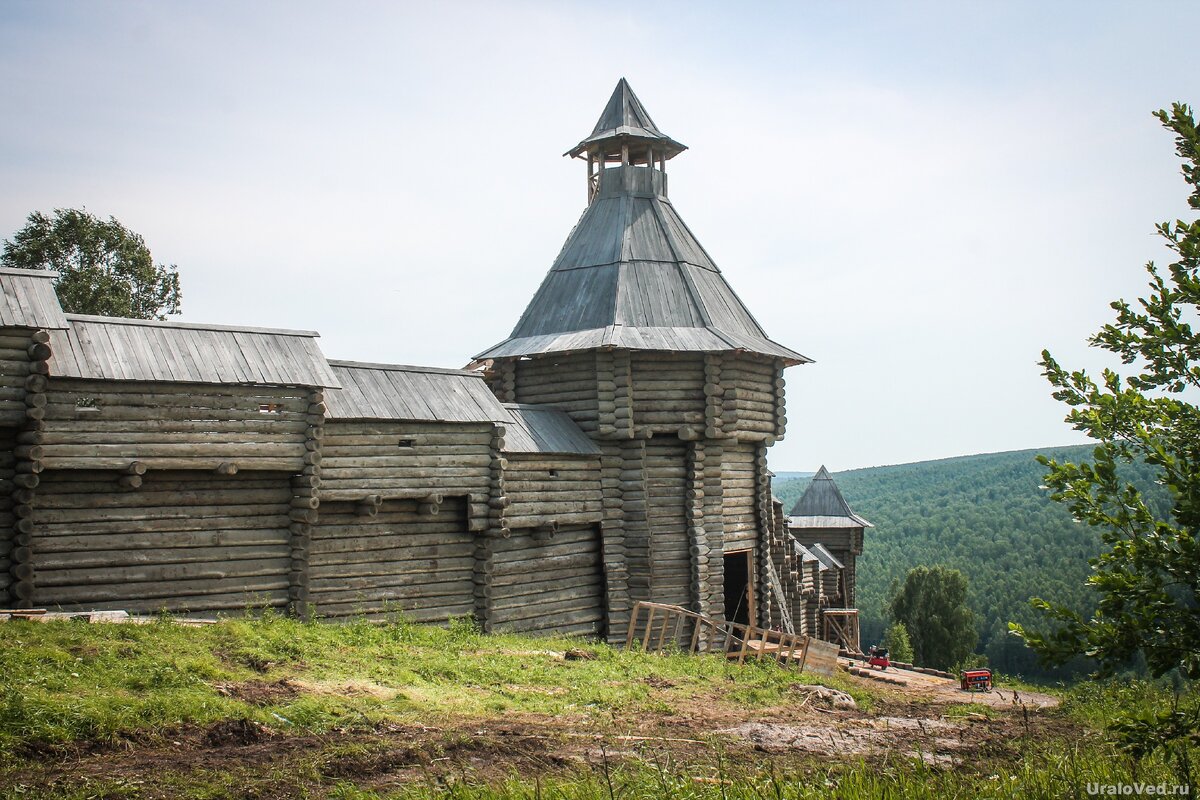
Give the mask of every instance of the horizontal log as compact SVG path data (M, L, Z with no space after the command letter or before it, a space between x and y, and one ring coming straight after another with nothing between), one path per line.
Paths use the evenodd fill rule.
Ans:
M600 612L603 606L603 584L599 574L587 579L579 579L576 583L551 581L526 584L527 592L520 594L497 593L493 592L490 598L490 610L496 614L513 609L524 609L533 605L556 604L561 608L565 606L580 609L594 609Z
M285 408L301 410L306 409L309 402L304 389L277 385L261 385L226 383L189 383L169 381L135 381L81 378L55 377L54 384L57 390L66 393L103 396L126 396L134 398L215 398L225 405L237 400L282 404Z
M124 470L131 457L98 457L78 456L60 457L47 445L47 453L42 462L47 469L88 470ZM148 456L141 452L133 455L151 470L213 471L227 459L218 457L170 457ZM258 457L244 451L238 461L240 471L261 471L294 472L301 466L299 458Z
M239 561L280 559L287 551L284 543L261 545L201 547L183 547L93 550L81 552L55 552L42 550L40 539L35 563L41 573L58 570L66 572L96 568L144 566L153 567L186 564L210 564L228 574L237 574Z
M161 419L114 420L93 416L82 416L78 418L54 420L53 429L46 432L45 443L62 444L169 442L187 434L195 434L199 437L214 436L236 441L296 442L306 435L309 427L305 422L254 418L245 420Z
M586 621L601 621L603 613L602 608L578 608L578 600L573 599L560 603L539 603L520 608L498 610L489 614L489 621L494 628L506 628L514 631L549 630L561 625L570 624Z
M456 576L437 576L438 580L414 582L411 576L406 578L399 576L384 583L378 583L373 579L361 586L343 586L339 584L310 586L310 598L319 604L384 599L415 602L425 606L449 605L473 601L473 587L469 572L465 571Z
M336 563L328 563L322 561L310 561L310 579L314 581L319 578L341 579L355 577L406 574L420 575L443 571L470 570L475 564L473 556L466 557L451 557L397 561L340 561Z
M170 581L217 580L225 581L228 586L237 586L241 580L287 573L290 559L284 557L245 560L176 564L141 564L130 566L108 566L93 568L39 569L37 579L38 588L63 587L78 587L119 583L128 585L129 597L137 597L137 584Z
M134 613L153 614L163 610L197 612L225 610L237 611L282 605L287 601L288 580L286 576L262 576L236 580L186 580L152 583L46 587L38 586L33 596L38 606L53 607L78 605L98 609L123 609Z
M98 508L113 509L140 509L194 507L199 513L226 508L256 508L255 513L284 513L292 497L292 490L281 481L279 486L267 489L241 488L233 485L223 492L220 487L187 489L161 486L151 477L145 485L146 491L136 498L111 494L111 483L101 493L89 493L83 486L55 481L46 484L39 496L39 509L46 512L73 509L82 510ZM92 488L94 484L87 484L86 488ZM47 514L46 519L54 518Z
M438 448L417 449L407 452L394 448L376 453L349 456L338 454L334 449L327 446L323 452L323 466L329 470L348 470L364 468L387 469L404 469L408 468L425 469L441 467L446 468L485 470L490 466L492 455L489 448L481 446L463 454L444 454Z
M208 531L191 530L185 531L148 532L140 529L136 530L84 535L48 535L44 529L38 533L37 550L40 558L46 554L83 554L113 549L130 550L187 549L218 548L231 551L247 547L264 546L284 548L290 539L284 529L267 529L224 529Z
M363 615L368 619L374 618L372 614L379 613L378 619L387 619L393 617L396 610L395 605L382 601L368 603L356 601L353 602L317 604L317 616L334 620L340 617L357 617ZM473 602L437 605L426 608L406 604L402 602L398 605L406 620L420 624L443 623L452 617L459 617L472 614L474 610Z

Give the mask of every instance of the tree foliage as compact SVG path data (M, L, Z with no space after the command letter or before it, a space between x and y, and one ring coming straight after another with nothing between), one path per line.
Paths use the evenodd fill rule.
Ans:
M1114 301L1115 322L1104 325L1088 342L1119 357L1127 375L1107 368L1098 382L1084 371L1067 371L1045 350L1042 364L1057 398L1070 406L1067 422L1096 441L1091 463L1072 463L1043 458L1052 499L1065 504L1073 516L1100 531L1106 549L1094 560L1089 582L1099 593L1095 612L1089 616L1039 600L1035 603L1059 624L1051 631L1036 632L1013 626L1047 660L1056 663L1081 652L1096 658L1103 669L1114 670L1141 654L1155 676L1177 669L1194 679L1200 678L1200 410L1191 400L1200 386L1200 334L1193 328L1200 310L1200 220L1158 223L1157 233L1177 259L1162 272L1152 261L1146 265L1150 291L1136 302ZM1173 132L1185 182L1190 186L1189 207L1200 211L1200 141L1190 107L1176 103L1170 111L1155 112L1162 125ZM1127 476L1126 465L1140 461L1150 465L1169 496L1169 508L1163 514Z
M142 237L126 228L114 218L103 220L84 210L56 209L51 217L36 211L30 214L24 227L15 233L12 240L5 239L0 264L6 267L55 271L59 273L55 286L61 304L66 312L144 319L164 319L165 315L179 313L181 298L180 284L175 265L156 265Z
M897 621L889 626L883 638L883 644L889 651L891 660L911 663L914 658L914 654L909 635L904 624Z
M967 605L967 581L961 572L941 565L931 567L919 566L909 571L904 582L893 595L890 606L892 618L903 625L910 636L915 663L947 670L962 661L973 652L977 639L973 615Z

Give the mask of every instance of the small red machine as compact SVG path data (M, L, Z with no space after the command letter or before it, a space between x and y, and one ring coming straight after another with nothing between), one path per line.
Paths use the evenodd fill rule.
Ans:
M887 648L881 648L877 646L871 646L868 652L868 664L872 667L877 667L885 671L890 666L889 651Z
M960 685L962 690L967 691L990 691L993 687L993 679L991 669L973 669L971 670L964 670L960 675Z

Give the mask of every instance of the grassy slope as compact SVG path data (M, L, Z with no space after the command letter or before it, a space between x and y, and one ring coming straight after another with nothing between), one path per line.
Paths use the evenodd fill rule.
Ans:
M444 629L404 625L320 625L270 618L193 628L171 625L0 624L0 798L333 797L427 796L447 791L461 797L724 797L1057 797L1080 792L1084 780L1128 781L1130 765L1093 734L1080 735L1078 724L1105 720L1114 699L1100 689L1080 696L1073 713L1021 724L1018 713L1000 710L1007 732L952 769L931 769L898 753L866 763L855 759L782 760L773 750L736 749L714 728L703 743L635 746L615 735L631 719L658 736L697 736L688 719L723 720L722 713L760 709L778 719L834 724L839 718L804 710L794 684L813 680L766 664L730 665L713 657L649 656L576 641L481 635L463 624ZM532 725L534 740L576 735L598 743L586 762L568 762L542 755L482 784L467 766L436 772L436 761L448 761L459 743L477 748L487 735L506 748L494 731L516 719ZM215 746L202 733L242 719L268 731L276 761L255 761L267 745ZM840 678L831 682L855 693L864 708L884 704L878 714L899 714L903 709ZM398 761L430 765L413 778L378 783ZM413 738L436 734L436 749L412 759ZM1162 763L1144 765L1141 779L1159 781L1169 776ZM596 658L565 661L563 650L581 647ZM943 712L953 717L981 717L968 705ZM124 766L118 777L97 772L116 763ZM1161 702L1152 692L1138 702Z
M564 650L582 645L578 640L534 639L516 636L482 636L471 625L455 624L448 628L403 624L381 626L364 621L344 625L305 624L278 616L259 621L229 620L217 625L187 627L166 623L146 625L91 625L72 623L0 623L0 755L22 742L117 741L130 731L210 723L221 719L245 718L272 728L322 732L335 728L517 713L549 714L663 711L663 698L645 680L671 683L681 696L693 694L718 681L728 702L753 706L779 703L797 678L780 670L739 669L716 659L652 656L586 644L595 659L563 660ZM239 699L225 687L251 682L261 687L261 698ZM272 691L270 685L285 679L300 691Z

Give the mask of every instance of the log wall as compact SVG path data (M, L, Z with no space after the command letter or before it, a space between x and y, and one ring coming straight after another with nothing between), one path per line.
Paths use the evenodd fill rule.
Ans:
M376 494L382 499L422 499L432 495L469 498L467 511L472 531L487 528L489 512L488 498L492 488L495 429L492 425L483 423L462 424L390 421L343 421L334 419L326 423L321 448L321 497L334 500L361 500Z
M42 473L32 517L36 533L33 544L36 577L33 596L35 606L57 609L123 609L135 613L209 614L219 611L288 607L291 566L289 516L292 494L286 474L264 472L226 476L193 471L148 471L139 490L120 490L114 472L89 470L48 470Z
M604 578L600 539L595 525L561 527L553 536L541 537L528 531L515 531L510 538L494 538L489 580L488 630L598 636L603 634L605 617Z
M722 513L724 528L724 542L726 549L743 549L754 546L759 537L759 525L755 507L757 467L756 463L757 447L752 443L735 442L726 444L723 450L721 475L722 493Z
M599 409L597 387L596 356L591 352L564 356L544 356L508 363L514 371L512 379L514 388L512 398L521 403L544 404L563 410L586 432L593 433L599 429Z
M686 450L684 442L656 438L645 442L645 475L647 514L649 527L650 599L655 602L692 607L692 571L685 504L688 487L688 470L685 462Z
M475 612L474 587L475 535L468 530L466 498L448 496L434 514L418 500L384 500L373 513L365 511L361 503L346 501L322 502L319 518L313 527L309 558L308 596L316 615L323 617L340 617L358 614L374 617L397 611L416 622L444 622L454 616L473 616Z
M13 498L14 486L13 481L16 459L13 451L17 430L12 427L0 427L0 605L10 607L9 589L14 578L11 573L13 550L16 545L14 539L15 535L14 524L16 520L13 511L15 503Z
M312 401L310 389L294 387L156 383L51 378L47 392L43 461L46 468L91 469L124 469L134 460L151 469L214 469L230 463L242 470L300 471L305 464L320 460L305 448L310 428L324 424L323 407Z
M631 355L633 394L633 421L639 431L665 432L675 435L682 426L688 426L699 433L703 431L705 423L705 378L704 357L700 355L681 355L635 352Z
M599 456L509 453L505 457L504 484L509 503L504 514L505 527L516 529L556 524L560 526L596 524L603 518Z
M26 416L25 394L27 380L31 374L31 363L43 362L49 354L48 348L43 355L38 352L37 343L45 347L49 337L43 331L44 342L34 342L32 338L37 331L24 328L0 328L0 426L18 426L24 423ZM30 358L41 354L39 359Z

